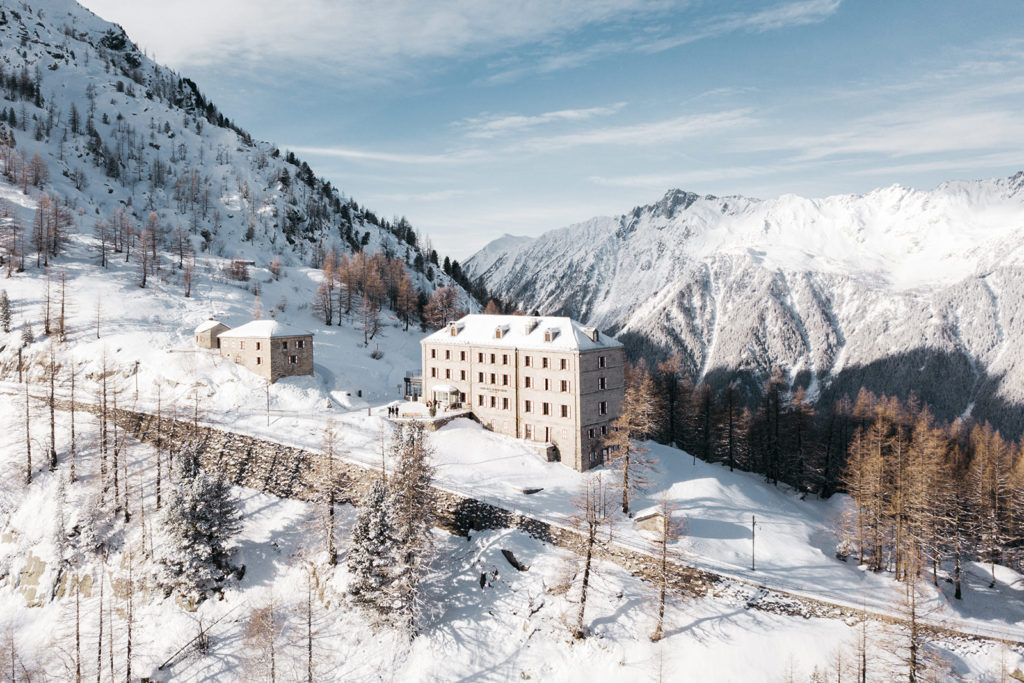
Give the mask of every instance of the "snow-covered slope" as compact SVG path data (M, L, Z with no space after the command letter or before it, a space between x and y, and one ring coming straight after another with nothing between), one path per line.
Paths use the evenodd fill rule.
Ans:
M699 196L673 189L658 202L617 217L596 218L520 244L503 238L466 262L466 270L507 301L546 313L565 313L616 332L637 351L655 356L681 352L692 374L718 380L739 373L752 391L777 366L815 393L830 398L866 385L877 391L903 394L913 389L947 419L961 414L973 404L975 413L1017 436L1024 425L1019 405L1024 399L1024 366L1014 343L1024 331L1024 172L1009 178L944 184L929 192L893 186L861 196L844 195L812 200L790 195L764 201L740 197Z
M29 195L46 192L68 208L73 231L90 233L98 221L130 223L137 240L151 220L159 246L267 264L277 255L284 265L318 265L326 250L382 252L405 260L418 288L429 291L439 284L452 284L437 266L437 258L404 219L383 220L315 174L309 165L271 143L255 140L200 93L192 81L148 59L118 26L105 22L72 0L36 0L31 3L0 3L0 62L4 100L0 100L0 141L5 139L2 170ZM41 179L34 171L37 165L45 169Z

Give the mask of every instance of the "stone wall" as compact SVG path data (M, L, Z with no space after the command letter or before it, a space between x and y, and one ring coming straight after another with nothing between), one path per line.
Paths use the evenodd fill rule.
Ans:
M323 499L325 490L319 474L327 471L327 460L324 454L285 445L252 436L194 424L186 420L157 419L154 415L120 409L109 412L109 416L138 440L166 446L196 439L201 445L201 464L207 471L221 473L233 483L277 496L313 502ZM539 540L569 549L579 548L583 538L574 531L434 486L437 526L455 534L469 535L474 531L497 529L518 529ZM357 503L380 474L378 470L342 460L343 453L334 462L334 470L340 483L334 495L339 502ZM615 562L639 576L650 577L657 573L656 561L649 555L601 539L596 550L596 556ZM691 595L707 593L715 583L715 577L703 571L677 564L672 583L678 591ZM78 409L96 413L96 407L79 404Z
M107 413L138 440L152 443L179 444L196 437L202 444L202 466L210 471L223 472L234 483L278 496L315 502L323 495L315 473L326 470L324 454L287 446L256 437L193 424L185 420L158 419L152 415L119 409ZM900 624L899 617L850 607L802 596L736 579L729 579L672 559L670 585L674 594L696 596L711 595L742 607L785 615L853 620L870 619ZM486 502L434 487L437 526L452 533L469 536L473 531L493 529L518 529L541 541L578 552L584 543L582 535L570 529L505 509ZM619 565L641 579L654 581L660 574L656 557L600 537L594 556ZM333 464L341 480L336 501L357 503L378 475L378 470L339 459ZM930 623L924 627L940 635L1001 642L1016 648L1024 645L1015 639L969 634L943 624ZM98 413L97 406L77 403L76 410ZM70 407L66 401L55 401L62 411Z

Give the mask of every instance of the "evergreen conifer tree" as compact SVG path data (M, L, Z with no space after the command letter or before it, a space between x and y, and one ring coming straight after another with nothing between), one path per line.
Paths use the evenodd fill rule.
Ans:
M9 333L11 330L11 323L12 319L10 305L10 301L6 290L0 290L0 328L5 333Z
M348 555L348 568L355 576L349 588L352 601L373 615L378 615L381 621L386 620L391 606L391 591L395 573L395 541L388 489L382 477L374 483L360 507L352 535L352 547Z
M230 563L232 551L230 544L231 539L240 529L240 511L228 483L223 477L204 474L199 470L197 450L192 443L182 450L178 479L169 504L164 509L162 524L168 540L159 560L163 567L161 581L166 590L198 602L227 579L235 569Z

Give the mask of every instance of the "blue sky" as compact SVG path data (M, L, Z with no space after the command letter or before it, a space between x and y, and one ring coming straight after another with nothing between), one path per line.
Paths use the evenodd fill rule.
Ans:
M153 57L193 78L224 112L254 135L295 151L319 173L382 216L404 215L430 236L438 250L463 259L501 233L534 234L599 215L617 214L656 200L673 186L702 193L770 197L790 193L812 196L865 191L894 183L927 189L947 179L1005 176L1024 168L1024 4L1018 0L897 0L767 0L760 2L641 0L402 1L398 0L85 0L86 7L119 24Z

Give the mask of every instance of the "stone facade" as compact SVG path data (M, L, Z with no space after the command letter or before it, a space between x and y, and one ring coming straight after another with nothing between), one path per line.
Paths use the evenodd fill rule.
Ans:
M215 320L208 320L196 328L194 334L195 342L200 348L209 349L219 348L219 335L231 328Z
M603 445L613 420L620 415L624 392L624 351L620 343L566 318L530 319L523 316L469 316L422 340L424 400L438 402L442 407L466 405L480 422L494 431L534 442L554 444L563 463L582 471L604 462L607 452Z
M220 354L246 368L271 382L289 376L312 375L314 371L313 334L285 328L273 321L254 321L238 328L220 333L218 338Z

